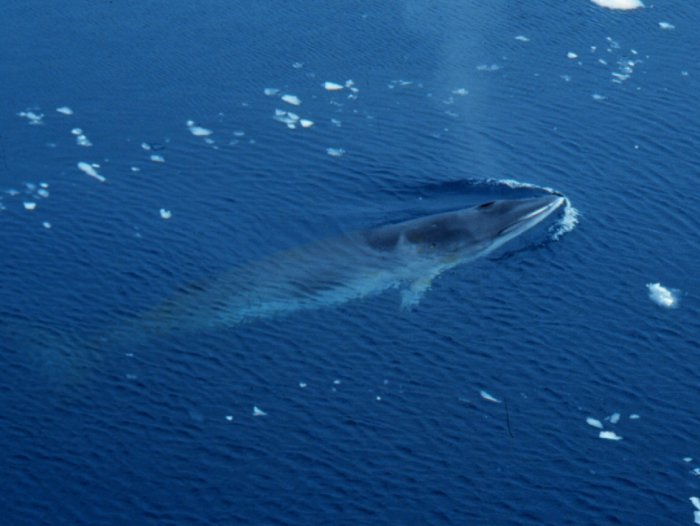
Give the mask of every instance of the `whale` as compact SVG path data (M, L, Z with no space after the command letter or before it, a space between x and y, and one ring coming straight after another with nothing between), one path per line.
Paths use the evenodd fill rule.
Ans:
M546 219L567 200L558 194L526 199L490 201L465 209L436 214L374 228L354 231L273 254L225 273L213 279L183 286L170 297L139 315L130 323L132 331L148 337L234 326L259 320L281 316L297 311L332 307L394 288L401 290L401 308L410 310L416 307L437 276L450 269L487 255Z

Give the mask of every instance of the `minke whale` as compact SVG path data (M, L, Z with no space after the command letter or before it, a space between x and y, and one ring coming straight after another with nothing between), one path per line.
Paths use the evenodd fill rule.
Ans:
M488 254L544 220L566 201L556 194L538 198L490 201L471 208L428 216L372 229L356 231L277 253L224 274L213 280L185 287L167 300L138 316L132 328L144 336L157 336L162 334L205 330L214 327L231 326L302 310L333 306L392 288L401 288L401 305L405 310L416 306L435 278L447 270Z

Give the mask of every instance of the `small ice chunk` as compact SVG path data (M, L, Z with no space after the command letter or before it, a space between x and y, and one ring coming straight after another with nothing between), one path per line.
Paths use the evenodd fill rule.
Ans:
M287 113L287 114L290 119L295 122L299 120L300 118L297 114L290 112Z
M485 399L486 400L497 403L502 403L502 402L494 397L484 390L481 390L480 393L481 397Z
M236 137L243 137L245 134L245 132L241 131L236 131L232 134Z
M637 414L631 414L629 417L629 419L638 419L641 417Z
M596 93L592 95L592 98L597 101L601 101L606 99L607 97L604 96Z
M292 65L294 69L299 69L303 68L304 64L299 62L296 62Z
M300 123L302 127L307 128L313 126L313 121L305 119L301 119L300 122Z
M290 104L295 105L300 105L301 101L297 96L289 94L285 94L280 98L284 101Z
M696 511L698 510L694 511L694 523L700 525L700 511Z
M687 463L692 462L693 458L691 457L685 457L684 456L683 461Z
M522 42L529 42L530 40L528 37L521 35L517 36L516 35L515 39Z
M646 285L649 290L649 298L660 306L670 308L676 308L678 303L677 295L677 291L673 289L668 289L660 285L660 283L650 283Z
M610 423L612 424L616 424L620 419L620 415L619 413L615 413L610 416Z
M189 126L189 129L192 134L196 136L201 136L203 137L211 135L213 133L211 130L198 126Z
M340 120L333 118L332 117L331 122L332 124L339 127L343 124L342 123Z
M578 58L578 56L577 54L572 52L568 52L567 55L568 58L570 59L574 59Z
M268 96L275 96L279 91L279 89L275 88L265 88L264 91L265 95Z
M165 161L164 156L154 154L150 156L150 159L155 162L159 162L164 163Z
M44 198L48 198L50 194L49 191L43 188L41 188L37 190L37 194L41 197Z
M144 142L141 145L142 148L147 151L152 149L152 148L151 144Z
M233 420L233 416L231 415L227 415L225 418L229 421L232 421Z
M345 87L343 85L332 82L326 81L324 84L324 88L330 91L341 90Z
M105 182L106 178L101 175L95 170L93 166L87 163L83 162L79 162L77 165L79 169L86 173L88 175L99 180L101 182Z
M91 141L84 135L82 134L77 137L76 141L78 145L88 147L92 146L92 145Z
M469 91L464 88L458 88L460 89L455 89L451 92L456 95L464 96L468 95Z
M266 416L267 414L267 413L263 411L256 406L254 406L253 411L253 416Z
M140 170L140 168L133 166L132 165L131 170L134 172L139 172Z
M24 208L28 210L34 210L36 207L36 203L34 202L24 202Z
M345 152L345 150L341 148L327 148L327 153L332 156L338 157L342 156Z
M346 87L350 88L354 86L354 81L351 79L350 79L346 81L345 86Z
M690 472L697 476L700 476L700 468L695 468Z
M700 499L697 497L693 496L693 497L688 498L697 509L698 510L700 510Z
M659 22L660 29L671 30L675 29L675 26L667 22Z
M160 209L160 214L163 219L169 219L173 216L172 215L171 211L164 209Z
M41 224L47 229L50 229L52 226L50 222L46 221Z
M610 431L602 431L599 433L599 437L603 439L614 440L622 440L623 437L616 435L614 432Z
M56 111L62 114L67 115L71 115L73 114L73 110L70 108L66 106L64 106L56 109Z
M589 416L586 420L587 423L592 426L600 429L604 429L602 423L598 420L594 418L590 417Z
M599 6L611 9L624 10L630 10L644 7L643 3L639 0L592 0L593 3Z
M83 133L82 129L80 128L75 128L71 130L71 133L74 135L82 135Z
M305 388L307 387L307 383L305 382L300 382L299 384L300 388Z
M45 189L49 187L49 184L44 182L43 182L39 184L41 185L40 186Z

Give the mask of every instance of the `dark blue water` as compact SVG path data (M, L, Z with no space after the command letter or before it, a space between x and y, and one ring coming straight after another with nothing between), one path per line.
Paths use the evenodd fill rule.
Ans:
M700 372L699 236L700 8L692 3L665 3L629 12L608 11L586 1L484 6L480 3L392 2L90 2L67 0L38 5L9 0L0 7L0 135L3 141L0 171L0 506L3 524L521 524L526 525L693 524L692 496L700 496ZM214 284L235 267L330 236L475 204L486 198L526 198L541 186L563 193L580 213L578 226L557 239L542 230L506 250L442 274L413 311L402 311L396 290L337 305L234 326L117 341L112 331L190 283ZM677 308L666 308L648 298L648 282L676 290ZM274 118L276 108L314 123L292 129ZM78 169L78 162L98 164L104 183ZM602 440L590 416L623 440ZM186 124L190 120L214 133L197 137ZM514 188L496 182L507 178L535 186ZM326 80L345 85L339 92L323 89ZM299 97L298 107L281 100L284 93ZM93 146L77 145L78 127ZM483 399L482 389L504 404Z

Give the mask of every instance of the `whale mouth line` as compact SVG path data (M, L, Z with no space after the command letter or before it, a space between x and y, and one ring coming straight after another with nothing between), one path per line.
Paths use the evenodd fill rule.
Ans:
M498 235L505 235L521 227L525 223L543 214L545 217L558 208L566 200L562 197L559 197L554 201L518 219L516 222L502 230Z

